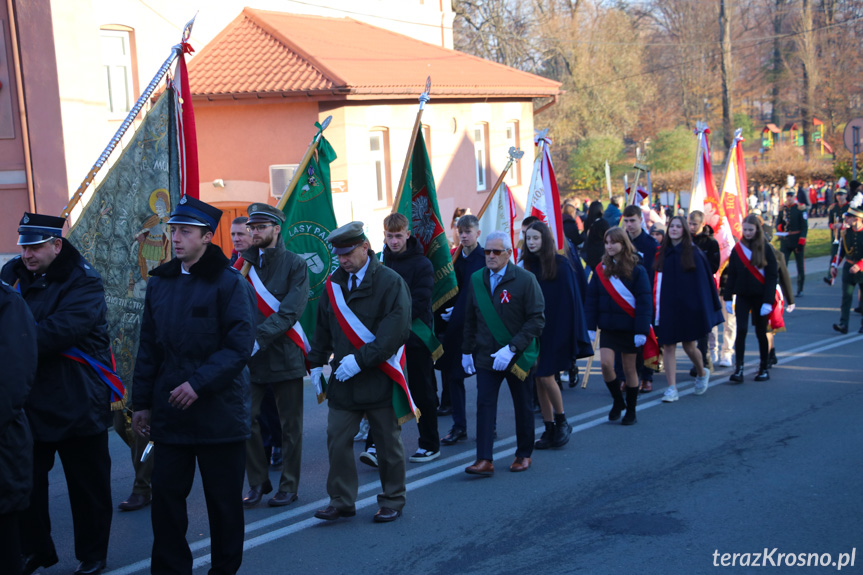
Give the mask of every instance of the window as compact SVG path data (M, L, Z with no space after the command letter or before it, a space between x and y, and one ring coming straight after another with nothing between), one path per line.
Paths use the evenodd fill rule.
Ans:
M431 129L429 125L422 125L422 133L424 141L426 148L426 152L428 156L430 166L432 160L431 137Z
M477 187L477 191L485 191L487 188L487 160L488 156L487 149L487 124L478 124L473 126L475 157L475 166Z
M380 204L388 204L392 201L390 189L388 137L387 130L370 131L369 140L370 159L372 163L376 188L376 193L375 200Z
M102 53L102 59L105 71L106 87L106 102L110 115L114 117L123 117L129 112L136 98L135 93L133 65L133 32L129 29L115 29L100 29L100 37Z
M512 121L506 123L506 149L508 154L511 147L520 148L519 125L518 121ZM511 166L506 178L508 184L513 185L518 185L521 179L520 162L513 162L512 166Z

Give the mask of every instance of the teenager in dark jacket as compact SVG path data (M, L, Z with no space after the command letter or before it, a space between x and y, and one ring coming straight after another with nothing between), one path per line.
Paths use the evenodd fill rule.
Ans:
M718 241L714 237L714 230L708 225L704 223L704 213L698 210L693 210L688 217L688 223L693 242L706 256L711 273L715 275L719 270L721 261L721 254ZM710 333L700 338L697 342L697 347L702 355L703 363L708 369L713 370L713 357L715 353L718 331L715 326ZM692 377L696 376L694 366L689 373Z
M604 253L604 234L610 227L607 221L603 219L603 210L601 202L595 200L589 207L585 228L585 238L583 249L583 257L590 271L593 271L600 262Z
M681 216L674 216L669 222L667 233L657 253L654 268L657 273L655 284L656 301L654 306L655 330L662 351L668 387L663 396L663 402L675 402L678 398L676 383L676 345L681 342L685 352L696 367L695 394L700 395L707 391L710 372L705 367L696 346L697 340L723 321L715 282L704 254L694 245L685 219Z
M546 430L535 444L537 450L563 446L568 442L571 429L566 419L560 389L555 380L555 375L562 371L569 371L576 358L592 356L593 352L584 322L584 312L574 273L566 257L556 253L554 239L548 227L543 222L535 222L525 230L525 245L520 255L520 265L535 275L546 303L555 305L553 312L544 314L546 321L540 339L540 350L535 372L538 397Z
M243 503L240 496L244 483L245 442L250 436L251 397L248 364L255 344L255 296L249 283L232 267L220 248L211 243L222 211L185 195L169 219L175 258L151 271L147 288L133 386L133 430L156 443L152 482L152 516L153 540L151 568L154 573L183 573L192 571L192 555L187 542L186 499L194 482L196 464L200 471L209 515L213 573L236 573L242 563L244 528Z
M49 473L59 455L67 482L73 519L76 557L80 561L78 572L99 572L105 566L112 515L108 428L111 423L111 393L94 368L69 358L65 354L83 353L110 368L112 364L107 327L107 307L101 277L69 241L61 237L65 218L30 213L22 217L18 243L22 248L22 255L8 262L3 268L2 279L10 284L16 283L37 324L38 368L25 408L33 437L33 487L28 509L21 514L21 537L25 574L57 563L58 559L52 538L49 508Z
M638 256L626 233L621 228L612 228L606 232L604 257L601 265L595 272L589 284L586 309L587 323L591 339L595 339L597 329L601 329L600 352L603 377L614 401L608 417L611 422L619 419L623 408L627 410L621 424L630 425L636 422L636 408L639 389L639 379L636 367L636 356L645 344L649 333L652 307L650 286L646 272L639 262ZM626 382L626 399L624 399L614 365L618 352L621 356ZM632 316L621 305L620 298L633 308ZM606 286L611 286L615 293L610 292Z
M767 246L758 216L750 214L743 220L743 237L732 252L728 264L728 275L723 295L727 312L731 313L732 301L736 295L735 314L737 322L737 331L735 343L736 368L734 374L730 377L731 381L743 382L743 363L749 315L752 314L752 321L759 344L760 360L759 371L754 380L764 381L769 379L768 363L769 349L766 333L768 317L773 309L775 298L778 275L778 265L772 249Z
M28 507L33 481L33 439L24 408L37 368L37 347L36 324L25 302L8 286L0 281L0 358L15 358L5 364L3 376L0 380L0 573L17 575L21 572L22 560L18 524L20 512Z

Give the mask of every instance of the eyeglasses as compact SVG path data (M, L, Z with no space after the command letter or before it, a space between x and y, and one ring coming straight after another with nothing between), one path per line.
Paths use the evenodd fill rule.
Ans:
M495 249L484 249L483 251L486 256L493 255L498 256L507 252L509 251L507 250Z
M246 227L247 230L251 232L259 231L263 231L267 229L268 228L273 226L273 224L261 224L259 225L250 225Z

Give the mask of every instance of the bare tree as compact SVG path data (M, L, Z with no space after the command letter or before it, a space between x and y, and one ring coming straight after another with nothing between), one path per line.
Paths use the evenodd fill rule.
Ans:
M723 120L724 146L726 150L732 145L734 136L734 127L732 123L731 64L731 26L730 22L731 0L720 0L719 18L720 30L721 65L721 85Z

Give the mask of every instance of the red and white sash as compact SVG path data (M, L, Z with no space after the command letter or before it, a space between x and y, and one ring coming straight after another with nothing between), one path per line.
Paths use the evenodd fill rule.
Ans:
M604 265L600 264L599 268L597 271L597 276L603 286L618 306L626 312L631 318L635 318L635 312L636 298L632 293L617 276L606 277L604 270ZM643 352L644 363L650 367L654 367L658 364L659 354L658 342L652 326L650 326Z
M250 266L246 279L252 286L256 295L256 301L258 309L266 318L273 314L278 312L280 302L266 287L260 278L254 266ZM298 319L286 332L287 337L296 345L300 348L305 359L311 350L310 343ZM241 256L234 264L235 268L241 270L246 262ZM309 370L308 361L306 360L307 371Z
M736 242L734 249L740 259L749 272L762 284L765 284L765 279L763 269L757 268L751 263L751 257L752 253L750 249L744 246L741 242Z
M361 321L346 303L341 286L333 282L329 276L326 282L327 291L338 322L353 346L358 349L367 344L375 341L376 337ZM377 366L400 387L405 393L411 412L419 419L419 411L411 396L404 371L406 362L405 351L405 346L401 345L396 353Z
M777 284L774 296L773 308L768 317L769 326L775 331L781 330L785 327L783 314L785 305L785 301L781 291L781 287ZM740 259L749 272L762 284L766 283L763 269L757 268L751 263L751 258L752 252L740 242L736 242L734 249ZM768 245L764 249L770 249Z

